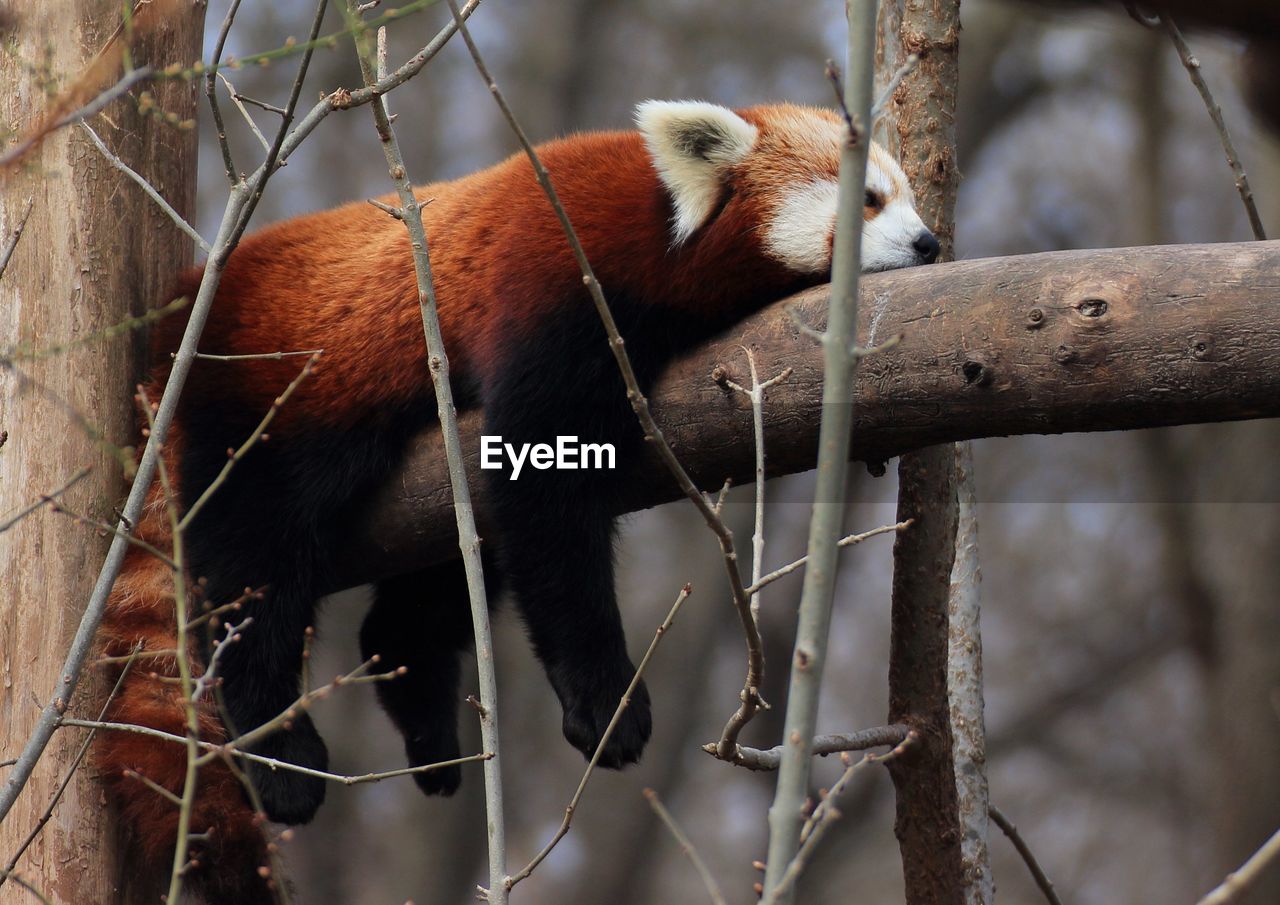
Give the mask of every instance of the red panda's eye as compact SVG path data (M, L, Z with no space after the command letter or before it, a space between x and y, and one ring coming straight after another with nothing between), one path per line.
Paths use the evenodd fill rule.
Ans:
M883 202L881 198L874 190L868 189L865 195L865 206L877 211L883 206Z

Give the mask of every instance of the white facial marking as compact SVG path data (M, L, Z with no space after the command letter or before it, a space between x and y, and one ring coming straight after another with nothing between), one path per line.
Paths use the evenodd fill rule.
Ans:
M671 196L675 212L672 225L673 243L677 245L689 238L706 220L713 210L721 192L723 171L744 159L754 146L758 133L755 127L727 108L704 102L675 102L647 101L637 106L636 119L656 171Z
M867 171L867 189L888 202L874 217L864 222L862 242L862 271L877 271L913 266L922 262L913 244L927 229L914 208L912 195L906 178L899 165L881 147L873 145Z
M862 245L862 268L864 272L886 270L912 266L922 262L912 243L927 229L908 200L897 200L886 207L875 217L864 223Z
M770 254L793 270L804 273L823 273L830 267L831 239L837 211L838 184L835 180L823 179L787 189L765 234L765 244Z

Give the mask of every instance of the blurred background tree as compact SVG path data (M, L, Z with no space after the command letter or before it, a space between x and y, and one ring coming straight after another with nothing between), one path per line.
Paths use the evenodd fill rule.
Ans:
M1274 832L1280 813L1280 477L1275 466L1280 426L1262 421L1147 432L981 440L978 444L991 798L1015 819L1071 905L1193 901ZM1249 228L1204 109L1163 34L1141 29L1121 12L1053 13L1009 0L964 0L959 129L962 176L956 246L962 259L1065 248L1246 240ZM658 726L643 765L622 774L597 775L567 839L518 895L529 905L635 905L703 900L699 879L644 803L639 790L652 785L690 833L733 903L753 902L751 859L763 856L772 779L719 764L697 749L717 736L741 683L741 645L711 538L687 505L676 504L630 518L619 543L620 583L633 652L652 633L681 583L692 580L696 591L649 673ZM636 101L696 96L736 106L778 99L828 105L823 60L842 56L843 4L689 0L490 0L472 22L505 93L536 140L580 129L627 127ZM408 781L332 789L320 817L285 846L303 904L464 903L485 869L480 771L472 770L454 800L424 800ZM511 863L524 861L552 834L581 772L581 759L561 740L559 711L510 611L497 620ZM471 172L516 151L515 143L459 44L391 101L410 173L436 180ZM821 726L826 731L882 722L885 710L889 564L888 540L845 552ZM867 774L801 885L800 901L897 901L902 896L888 777ZM371 122L363 112L330 119L268 188L258 223L389 191ZM1280 229L1280 145L1251 121L1234 82L1241 47L1229 39L1192 32L1190 39L1237 139L1266 225ZM316 712L338 770L357 772L400 765L400 741L366 687L337 694ZM803 474L769 485L767 568L802 554L811 484ZM238 55L275 46L307 20L309 3L284 0L242 8L229 51ZM358 661L355 635L367 598L357 590L333 599L322 622L317 676L340 672ZM772 665L788 662L799 578L769 588L762 611ZM856 530L892 520L893 478L861 478L853 487L848 524ZM991 841L1000 901L1037 903L1039 894L1003 839ZM353 54L343 42L315 59L307 89L316 92L360 81ZM200 226L210 235L226 186L206 128L200 171ZM255 67L228 74L243 93L272 101L283 88L278 72ZM391 59L415 49L442 11L401 21L391 31ZM779 734L777 711L753 722L743 741L769 747ZM730 506L739 536L750 536L750 489ZM1273 871L1247 903L1280 902L1280 877ZM773 669L765 698L781 704L783 670ZM815 784L829 784L838 765L820 762Z

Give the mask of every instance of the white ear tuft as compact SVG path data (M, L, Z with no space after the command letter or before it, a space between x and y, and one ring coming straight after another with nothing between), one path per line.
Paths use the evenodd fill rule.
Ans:
M706 102L672 102L651 100L637 105L636 120L658 175L671 195L675 209L673 228L674 244L680 244L701 226L712 211L720 195L723 170L743 160L754 146L758 133L755 127L727 108Z

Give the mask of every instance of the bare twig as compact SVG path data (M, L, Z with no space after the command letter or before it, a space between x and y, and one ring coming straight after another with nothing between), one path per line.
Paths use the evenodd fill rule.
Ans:
M182 807L182 800L178 795L146 776L134 770L124 770L124 777L140 782L149 789L162 797L171 804L177 807Z
M478 670L482 747L496 756L500 751L500 729L496 675L489 612L480 545L457 422L448 358L438 316L437 300L420 203L416 197L385 105L380 95L371 107L389 173L398 191L401 219L410 237L420 312L440 427L444 438L458 536L468 588ZM489 886L485 898L493 905L504 905L507 901L505 824L500 757L484 761ZM376 50L370 46L368 31L355 27L360 21L355 0L348 0L348 21L352 24L363 80L369 90L386 78L377 68ZM455 5L453 11L460 28L463 21Z
M197 353L196 358L203 360L207 360L227 362L257 360L281 360L290 357L310 356L314 357L323 354L323 348L314 350L282 351L263 353L229 354L225 355L206 353Z
M262 146L265 151L269 151L271 146L242 102L241 97L231 82L219 71L216 75L223 83L227 90L228 94L252 132Z
M676 616L693 589L687 583L681 590L663 622L657 629L652 639L599 742L567 807L561 823L553 837L525 867L505 881L508 890L530 875L537 866L542 862L569 831L573 816L602 753L623 713L629 705L631 698L660 642L673 624Z
M0 155L0 170L17 162L41 142L50 133L71 124L84 120L100 111L117 98L128 92L133 86L149 78L154 74L150 66L142 66L127 72L111 86L98 94L84 105L52 121L46 121Z
M987 812L991 817L991 822L996 824L1014 846L1039 888L1050 905L1063 905L1057 894L1041 866L1014 824L996 805L987 804Z
M817 736L813 739L812 754L816 756L863 750L884 745L896 746L904 740L910 731L906 724L892 724L885 726L875 727L850 733ZM771 771L779 768L784 748L780 745L768 750L737 746L731 760L735 764L755 771ZM703 751L717 757L716 744L703 745Z
M53 503L58 497L65 493L88 475L91 469L86 467L79 471L58 488L46 494L41 495L37 500L24 507L12 516L0 523L0 533L7 531L18 522L43 506Z
M873 123L886 109L898 87L902 83L903 79L913 71L919 62L919 56L913 53L909 55L902 65L896 70L884 88L879 98L873 106L871 112L871 119Z
M774 799L769 814L769 845L764 888L766 900L783 905L791 902L792 862L799 859L802 808L807 796L820 688L826 653L848 474L848 452L852 428L853 381L860 357L847 354L856 342L858 291L861 262L862 215L873 87L877 4L872 0L850 0L845 4L848 23L846 78L841 101L853 113L848 119L850 139L842 146L832 272L832 297L824 343L823 416L820 431L815 498L809 531L808 561L802 593L784 726L784 744Z
M177 565L172 558L152 544L130 533L125 528L72 511L51 498L45 500L49 505L51 512L64 515L79 524L98 530L104 534L112 534L122 537L125 541L159 560L171 569L176 570Z
M760 693L764 667L763 646L737 564L733 535L713 503L706 498L680 463L653 417L600 284L545 168L489 71L466 26L455 0L449 0L456 22L477 69L529 159L535 175L557 217L583 276L583 280L608 338L608 344L627 389L627 397L646 437L686 497L692 501L719 542L735 608L742 626L748 650L747 676L740 694L740 706L726 726L720 743L726 752L731 750L741 729L765 703Z
M211 64L206 70L205 79L205 93L212 113L223 161L225 175L233 188L240 186L242 182L237 175L232 154L227 137L225 126L216 94L216 78L227 39L242 0L233 0L224 17L215 44Z
M312 372L322 354L318 352L312 354L302 369L279 396L275 398L267 412L245 441L230 456L218 474L189 508L178 523L177 530L184 531L190 526L199 512L218 489L224 485L230 473L237 463L241 461L251 448L266 436L266 430L279 411L300 385Z
M1241 867L1227 875L1223 882L1199 901L1196 905L1227 905L1238 900L1268 867L1280 859L1280 831L1276 831Z
M96 133L86 122L81 122L81 127L88 135L95 146L111 165L118 169L141 187L145 194L155 202L177 227L194 240L198 247L207 255L211 249L209 244L190 223L185 220L159 193L150 182L135 171L109 150Z
M1051 905L1062 905L1053 885L1044 873L1037 860L1013 823L993 804L989 804L988 811L990 818L1010 840L1028 868L1036 884Z
M858 544L873 537L905 530L913 524L911 518L904 521L880 527L856 534L846 535L837 542L837 546L841 548ZM805 565L809 559L807 554L798 559L769 573L758 579L747 589L749 594L754 594L761 588L795 571Z
M746 593L750 600L750 611L758 629L760 602L759 590L764 586L760 583L765 543L764 533L765 455L763 418L763 405L767 389L789 378L792 372L790 366L761 384L753 352L743 345L751 377L751 386L749 390L724 376L723 383L730 388L748 397L752 407L755 448L755 504L752 549L751 586L747 588Z
M286 110L276 105L250 97L237 91L231 96L240 101L255 106L278 115L283 115Z
M253 624L253 617L247 617L236 625L223 624L224 632L223 637L216 642L203 672L196 680L192 693L192 700L198 703L205 692L212 688L217 678L217 667L226 650L241 639L243 631Z
M173 555L173 602L176 627L175 654L174 659L181 687L186 733L184 740L187 752L182 793L178 803L179 814L175 837L174 858L165 902L178 902L188 862L187 854L191 840L190 827L196 791L200 735L199 718L188 648L188 592L185 559L185 545L176 505L177 498L170 480L161 445L158 450L157 473L164 491L165 507L171 530ZM138 385L136 398L151 433L155 430L155 412L144 387Z
M1160 20L1192 82L1200 95L1218 134L1255 239L1266 240L1266 234L1257 209L1247 175L1240 161L1220 108L1203 77L1200 61L1194 56L1175 22L1169 15L1160 14Z
M16 873L8 872L0 872L0 879L11 879L15 884L35 897L43 905L53 905L53 903L36 887Z
M306 137L333 111L350 109L367 104L397 88L416 75L444 47L457 31L456 21L450 21L438 31L436 35L412 57L374 85L353 91L338 89L320 100L298 123L296 127L287 137L280 150L279 161L286 161ZM469 0L461 9L461 16L465 21L479 5L482 0Z
M662 803L654 790L647 788L642 791L652 809L676 840L684 854L690 859L707 889L708 895L714 905L726 905L726 901L714 877L689 838L668 810Z
M20 240L33 207L33 198L29 197L22 215L13 229L0 254L0 277L5 272L15 249Z
M775 887L765 892L760 905L779 905L791 897L796 882L827 831L842 815L833 803L843 792L855 775L869 765L886 764L896 759L918 741L918 735L913 729L890 751L880 755L867 755L853 763L847 754L841 755L847 767L800 828L798 849L790 861L778 871L778 880Z
M55 809L84 759L95 736L97 730L91 730L86 736L43 813L0 873L0 886L4 885L5 880L14 876L13 872L21 857L34 841L51 818ZM140 643L134 647L113 687L107 696L100 710L98 720L103 719L111 703L118 693L141 647Z

